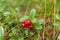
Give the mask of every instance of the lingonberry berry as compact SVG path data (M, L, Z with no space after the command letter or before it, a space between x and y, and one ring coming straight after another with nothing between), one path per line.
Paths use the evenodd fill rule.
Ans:
M25 19L25 23L27 26L32 24L31 23L31 22L28 18L26 21Z
M25 28L26 26L25 22L22 22L22 27Z
M28 26L28 29L31 30L35 27L31 24L31 25Z

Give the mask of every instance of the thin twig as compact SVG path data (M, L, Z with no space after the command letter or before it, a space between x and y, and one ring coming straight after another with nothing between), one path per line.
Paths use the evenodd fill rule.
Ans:
M56 0L54 0L54 16L56 12ZM55 40L55 27L53 27L53 40ZM54 23L55 21L55 15L54 17Z
M43 40L44 40L44 37L45 33L44 35L45 31L45 23L44 21L43 33ZM44 20L46 20L45 15L46 17L46 0L45 1L45 9Z
M25 16L26 14L28 9L31 2L29 1L31 0L29 0L25 11Z

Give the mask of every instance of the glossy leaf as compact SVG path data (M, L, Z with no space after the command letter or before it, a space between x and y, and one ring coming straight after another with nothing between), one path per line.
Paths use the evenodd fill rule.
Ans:
M23 32L25 37L27 37L29 33L28 34L28 30L24 30Z
M57 38L57 40L60 40L60 33Z
M4 12L4 14L3 12L4 16L8 16L12 13L8 12Z
M39 21L39 24L44 24L44 19L37 20Z
M59 14L55 14L56 19L60 20L60 15Z
M20 18L19 21L22 22L27 19L28 19L28 16L24 16Z
M38 23L40 22L35 22L34 25L35 29L39 30L42 29L42 25L40 24Z
M40 38L38 34L37 33L34 37L34 40L39 40Z
M5 7L1 7L0 5L0 12L3 12L4 8Z
M60 30L60 22L54 22L53 25L56 26L57 29Z
M30 19L34 19L36 15L36 9L32 9L30 13Z
M32 20L32 21L36 30L37 28L38 30L42 29L42 25L44 22L44 20L42 19L38 20L38 21L36 19Z
M14 18L10 20L9 23L10 24L14 23L16 20L16 18L15 20Z
M4 30L2 26L0 26L0 40L4 40Z
M60 7L60 0L56 0L56 5L59 9Z

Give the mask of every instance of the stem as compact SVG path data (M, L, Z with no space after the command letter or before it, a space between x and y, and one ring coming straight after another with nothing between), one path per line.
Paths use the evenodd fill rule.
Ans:
M40 31L38 29L38 39L40 40Z
M56 9L56 0L54 0L54 14L55 16ZM53 27L53 40L55 40L55 27ZM55 21L55 17L54 18L54 23Z
M34 40L40 40L40 30L37 30L37 33L35 37L34 36Z
M44 21L43 33L43 40L44 40L44 37L45 33L44 35L45 31L45 23ZM45 9L44 20L46 20L45 15L46 17L46 0L45 1Z
M28 9L31 2L29 1L31 0L29 0L26 8L25 14L25 16Z

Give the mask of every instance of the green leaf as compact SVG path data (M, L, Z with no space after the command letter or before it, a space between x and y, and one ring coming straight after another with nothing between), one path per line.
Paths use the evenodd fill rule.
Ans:
M36 9L32 9L30 13L29 19L30 18L31 19L35 18L36 14Z
M0 13L0 17L4 16L2 15L4 14Z
M57 29L60 30L60 22L54 22L53 25L56 26Z
M57 40L60 40L60 35L59 33Z
M19 11L19 7L15 8L16 13L20 12Z
M0 2L6 1L4 0L0 0Z
M47 7L46 5L46 11L47 13L50 12L51 9L53 9L53 6L51 2L50 1L50 0L46 2Z
M31 20L34 24L36 21L36 19Z
M45 20L41 19L37 21L36 19L33 19L32 22L34 25L36 30L37 28L38 30L42 29L42 25L40 25L44 23L44 21Z
M37 20L39 21L39 24L44 24L44 19Z
M18 9L14 9L10 11L12 13L10 14L15 14L16 16L16 10Z
M4 12L3 14L4 16L8 16L12 13L8 12Z
M59 14L55 14L56 19L60 20L60 15Z
M38 34L37 33L34 37L34 40L39 40L40 38Z
M29 16L24 16L20 18L19 21L22 22L27 19L28 19Z
M2 26L0 26L0 40L4 40L4 30Z
M60 0L56 0L56 5L59 9L60 7Z
M15 20L14 18L10 20L9 23L10 24L14 23L16 20L16 18Z
M42 29L42 25L40 24L38 23L40 22L36 22L34 23L35 29L39 30Z
M27 37L28 35L28 30L25 29L23 32L24 32L24 36Z
M0 5L0 12L3 12L4 8L5 7L1 7Z
M16 39L12 37L8 40L16 40Z
M29 32L30 36L34 35L36 33L32 30Z

